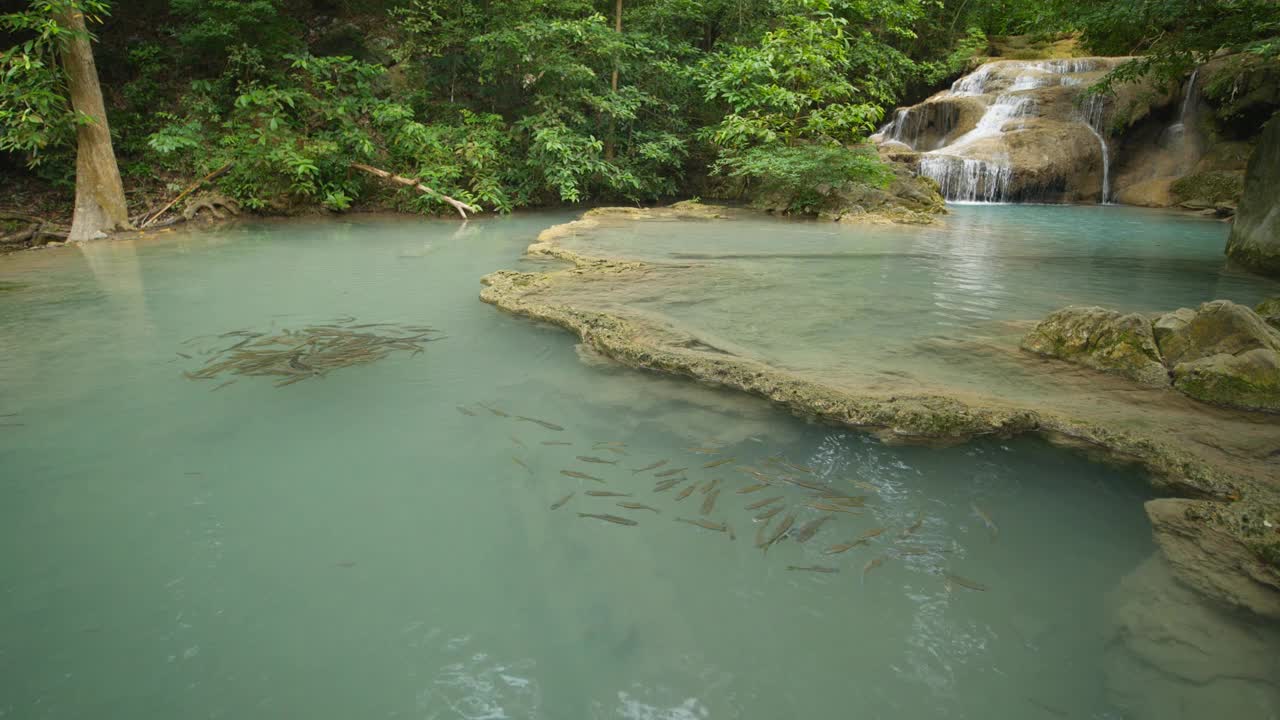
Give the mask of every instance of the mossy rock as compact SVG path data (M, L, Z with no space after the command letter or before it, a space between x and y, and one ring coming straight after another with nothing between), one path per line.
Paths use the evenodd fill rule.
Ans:
M1143 316L1135 313L1126 315L1099 307L1082 307L1072 306L1053 312L1023 339L1021 347L1029 352L1057 358L1107 372L1121 375L1145 384L1168 386L1168 373L1161 361L1150 321Z
M1280 329L1280 296L1275 296L1267 299L1255 306L1254 311L1268 324L1274 328Z
M1244 189L1244 177L1242 172L1213 171L1187 175L1175 181L1170 188L1176 203L1203 203L1205 207L1225 205L1237 206Z
M1197 400L1217 405L1270 412L1280 412L1280 351L1258 348L1237 355L1220 354L1177 365L1174 369L1174 387Z
M1155 321L1155 336L1160 356L1167 368L1172 369L1179 365L1218 355L1237 355L1247 351L1260 348L1280 352L1280 335L1250 308L1225 300L1215 300L1201 305L1197 310L1180 309L1162 316Z

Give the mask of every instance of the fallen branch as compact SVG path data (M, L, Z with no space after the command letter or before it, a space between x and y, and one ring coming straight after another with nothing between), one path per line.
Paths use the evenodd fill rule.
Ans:
M0 236L0 245L25 243L33 237L41 225L37 223L33 223L28 225L24 228L8 234Z
M479 213L478 209L439 192L423 184L417 180L403 177L375 167L359 163L352 163L350 167L376 176L407 187L412 187L424 193L433 195L438 197L455 208L465 221L468 217L466 212Z
M28 223L43 224L50 221L40 217L20 212L6 210L0 210L0 220L14 220Z
M228 171L232 166L231 162L207 175L194 183L172 200L157 211L144 216L146 219L137 226L139 230L144 229L153 224L156 220L177 203L184 198L206 183L220 176Z

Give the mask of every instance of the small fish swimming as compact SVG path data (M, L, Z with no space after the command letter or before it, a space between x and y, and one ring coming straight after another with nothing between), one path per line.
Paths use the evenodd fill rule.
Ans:
M608 447L603 447L599 449L611 452L618 455L625 456L629 456L629 454L623 449L619 447L614 447L610 446Z
M188 354L180 352L175 353L180 357L184 359L192 359L192 356Z
M852 507L864 507L867 496L848 496L832 494L825 494L821 500L824 502Z
M521 448L526 449L529 447L517 437L512 434L510 437L514 444Z
M623 493L611 491L599 491L591 490L584 493L589 496L606 497L631 497L632 493Z
M837 512L849 514L862 514L861 511L848 508L844 506L832 504L820 501L811 501L806 503L806 506L817 510L829 512Z
M790 469L807 474L814 474L814 470L806 466L795 465L784 460L777 461L782 465Z
M730 457L712 461L705 464L702 467L706 469L717 467L734 461L737 458Z
M868 530L861 535L858 539L869 539L880 535L886 531L886 528L882 527L879 527Z
M467 416L475 417L478 415L469 408L459 405L456 408L458 412Z
M697 488L697 484L693 484L691 483L684 488L675 498L676 501L682 501L691 495Z
M531 474L533 473L532 468L522 460L516 457L512 457L513 462L522 467Z
M579 518L592 518L620 525L629 526L634 526L639 525L637 521L609 514L578 513Z
M713 510L720 491L719 490L715 490L708 494L700 509L702 515L709 515Z
M753 519L757 521L767 521L785 509L785 505L778 505L759 514L755 515Z
M663 478L672 476L683 472L687 470L687 467L680 468L676 468L659 473L657 473L653 476L656 477Z
M481 407L487 410L492 414L499 417L510 417L510 415L504 411L490 406L483 403L476 403Z
M666 480L661 481L655 485L653 492L664 492L685 481L687 478L671 478ZM692 485L685 489L688 489L690 493L696 485Z
M865 539L859 539L854 541L835 545L825 550L823 554L828 555L840 554L849 550L859 545L867 544L869 542Z
M798 543L802 543L806 542L813 537L820 528L834 516L830 515L824 515L806 524L798 529L794 534L794 538Z
M570 500L577 492L571 492L558 500L550 506L550 510L557 510Z
M602 483L606 482L603 479L573 470L561 470L560 474L573 478L596 481Z
M769 546L778 543L782 538L786 536L788 532L793 525L796 519L795 514L788 514L782 520L778 528L765 546L766 551Z
M862 573L864 578L871 571L883 564L886 556L880 555L882 556L877 556L871 559L864 565Z
M619 441L597 441L593 443L593 448L610 447L626 447L626 443Z
M714 448L695 447L686 449L690 452L700 454L714 455L719 453L719 450Z
M237 380L233 379L224 382L213 388L212 388L210 392L216 391L221 389L236 382Z
M550 430L557 431L561 431L565 430L562 426L535 418L516 415L515 419L519 421L531 422Z
M990 516L974 503L971 503L971 508L979 517L990 531L993 539L995 539L998 535L998 528Z
M722 523L717 523L703 519L697 519L675 518L679 521L698 526L712 531L723 532L727 531L727 526Z
M545 446L569 446L573 444L567 441L541 441L541 444Z
M634 510L648 510L657 513L662 512L656 508L641 503L624 501L617 503L617 505L624 508Z
M830 574L838 572L838 569L833 567L813 565L814 566L804 566L788 565L786 570L793 571L805 571Z
M923 516L919 516L914 523L903 530L898 537L904 538L913 534L922 527L924 520Z
M744 487L737 490L737 494L748 494L756 492L770 486L766 483L758 483Z
M638 474L638 473L656 469L665 465L670 461L667 459L662 459L644 467L632 470L633 474Z
M618 461L614 460L607 460L591 456L577 456L576 459L583 462L601 464L611 464L609 465L617 464Z
M746 506L745 509L750 510L755 510L785 500L784 496L777 496L760 500Z
M721 482L719 478L711 480L702 487L702 493L705 495L714 490L718 487Z
M756 532L754 543L756 547L763 547L767 541L767 538L765 534L769 526L769 522L767 519L765 522L761 523Z
M956 585L977 591L985 591L989 588L985 585L951 573L945 573L944 576L947 583L947 588L950 592L952 585Z

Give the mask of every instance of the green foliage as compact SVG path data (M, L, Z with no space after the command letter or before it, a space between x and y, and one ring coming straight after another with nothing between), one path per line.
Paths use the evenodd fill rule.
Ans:
M716 164L716 172L748 184L749 194L775 198L785 198L790 212L803 213L816 212L824 203L833 190L853 184L867 184L885 188L893 178L893 172L881 162L875 152L868 148L847 148L833 144L804 144L796 146L760 146L722 157Z
M65 161L75 139L75 124L90 121L87 117L75 114L71 108L58 54L61 44L73 36L74 31L60 23L60 15L72 12L84 13L87 24L100 22L108 7L99 0L31 0L27 10L0 15L0 30L23 39L0 53L0 151L23 154L29 167L37 167L49 159Z

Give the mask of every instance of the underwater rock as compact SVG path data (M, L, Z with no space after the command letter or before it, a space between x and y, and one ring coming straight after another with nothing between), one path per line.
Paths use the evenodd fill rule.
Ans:
M1268 122L1249 161L1244 190L1226 248L1226 254L1232 259L1257 272L1272 275L1280 275L1280 192L1276 192L1280 185L1280 114Z
M1135 313L1126 315L1105 308L1071 306L1052 313L1023 339L1021 347L1028 351L1073 362L1104 371L1119 374L1145 384L1168 385L1168 372L1161 362L1151 324L1145 317Z
M1103 667L1108 698L1128 716L1140 720L1195 720L1206 717L1254 718L1273 717L1280 712L1280 659L1271 649L1279 639L1275 628L1228 611L1181 584L1166 559L1155 554L1122 580L1106 601L1110 629Z

